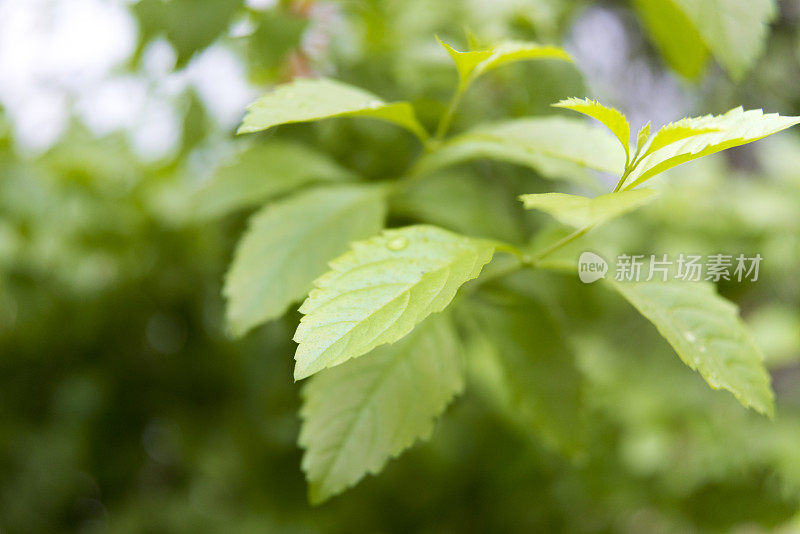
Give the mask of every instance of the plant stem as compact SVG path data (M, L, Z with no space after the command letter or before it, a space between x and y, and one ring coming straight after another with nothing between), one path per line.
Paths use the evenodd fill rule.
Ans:
M589 225L566 236L539 253L529 258L527 264L534 267L544 258L560 249L586 234L595 226L593 225Z
M518 248L508 243L498 243L496 247L496 251L508 253L516 258L516 262L491 270L484 271L479 278L471 282L467 288L462 293L462 295L468 295L472 293L485 283L518 271L524 268L541 268L538 264L545 257L584 235L595 226L591 225L578 230L563 238L535 256L531 256L525 253Z
M429 138L424 147L425 152L428 153L435 151L444 139L451 125L454 115L467 88L467 84L459 84L450 101L447 109L440 119L433 137ZM399 181L397 190L401 190L408 187L420 179L421 175L418 170L419 165L421 162L421 156L417 156L411 165L404 178Z
M447 109L439 121L433 140L438 143L442 141L450 128L456 110L462 98L465 91L465 87L464 84L459 84L451 99Z
M631 170L633 169L626 169L625 171L616 185L616 186L613 191L615 193L619 191L621 191L620 190L630 174Z

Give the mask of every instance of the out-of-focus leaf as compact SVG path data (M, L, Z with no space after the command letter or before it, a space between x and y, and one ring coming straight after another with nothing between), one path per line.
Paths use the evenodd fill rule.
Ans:
M407 102L386 103L375 95L364 90L332 79L320 78L318 79L301 79L279 86L274 90L264 95L251 104L237 133L249 133L263 130L282 124L304 122L337 117L364 117L390 122L407 129L424 141L428 135L417 119L411 105Z
M268 74L274 69L280 65L290 51L300 46L301 37L308 23L307 19L296 16L281 8L276 8L263 11L258 14L257 22L258 26L252 34L246 37L247 53L249 65L264 74Z
M465 90L472 82L486 72L504 65L516 62L538 59L554 59L572 62L571 56L559 47L542 45L530 42L513 41L502 42L486 50L460 52L456 50L448 44L440 40L440 44L446 49L455 63L459 76L461 91Z
M712 388L729 390L745 406L771 416L773 412L773 394L768 373L763 363L762 355L754 343L751 334L738 315L737 306L717 295L712 284L701 282L617 282L609 280L610 285L625 298L643 315L650 320L688 366L699 372Z
M242 335L253 327L282 315L290 304L301 299L311 289L313 280L325 272L328 261L346 251L350 242L374 235L381 229L386 211L382 188L374 186L359 186L318 187L267 206L253 216L248 230L239 243L231 266L226 277L224 292L228 300L227 321L234 335Z
M239 209L256 206L272 197L287 193L304 185L315 182L331 182L355 179L355 175L321 153L299 144L276 141L263 144L254 145L246 149L218 168L209 182L195 193L192 202L195 216L204 218L220 216Z
M199 143L207 137L209 130L209 123L206 111L200 98L195 91L191 91L188 96L189 102L183 119L182 130L183 133L181 147L181 152L186 153L193 149Z
M768 26L777 12L774 0L670 0L685 13L717 60L734 79L740 79L762 53L768 32Z
M590 100L588 98L582 99L572 97L561 101L552 105L555 107L570 109L596 119L603 124L615 135L622 145L625 151L626 157L626 163L628 159L630 138L630 126L625 116L617 109L605 106L596 101Z
M788 365L800 361L800 310L790 306L775 304L769 304L748 315L748 323L751 328L756 345L764 352L766 365L771 366Z
M319 503L355 484L366 475L378 473L391 457L395 457L419 439L428 439L433 431L434 422L454 396L463 389L463 374L458 339L448 315L437 315L427 319L408 336L396 344L380 347L367 355L316 375L304 387L301 414L303 421L299 442L305 450L302 466L310 485L310 501Z
M800 117L782 116L775 114L764 114L762 110L744 110L740 107L718 116L709 115L701 117L685 119L668 128L668 132L665 136L670 143L643 158L627 180L627 189L637 186L655 175L686 162L730 148L746 144L766 137L800 123ZM679 133L693 134L680 140ZM660 132L653 138L653 143L657 142ZM703 130L707 132L694 134L692 132Z
M579 120L559 117L517 119L479 126L448 141L423 157L415 170L424 173L465 161L478 158L491 158L531 167L546 177L586 183L590 179L580 167L585 167L604 172L621 174L626 162L613 137L602 129L593 127Z
M293 338L299 344L295 357L296 363L294 375L298 380L366 353L378 346L399 340L430 314L443 310L450 302L461 285L478 276L483 266L492 259L496 243L461 236L433 226L419 225L390 230L368 240L354 243L351 250L330 263L330 271L315 281L315 288L300 309L304 315Z
M700 75L706 63L709 50L735 81L741 79L762 53L768 33L768 26L777 12L774 0L635 0L634 5L640 18L648 30L651 37L669 65L687 78L694 79Z
M593 198L560 193L527 194L520 197L524 204L526 209L535 209L547 212L563 224L578 228L597 225L611 220L637 208L653 200L656 195L655 191L648 189L640 189L606 194Z
M496 380L497 393L492 397L515 423L539 436L546 444L568 454L577 452L581 446L583 427L581 403L581 378L573 355L555 322L544 307L529 298L516 295L505 295L501 303L473 299L464 306L463 315L472 320L465 325L470 343L471 365L476 365L479 372L488 371L488 378Z
M635 0L633 4L641 21L647 30L648 35L660 52L667 64L681 75L689 79L696 79L703 71L708 59L709 51L697 29L692 23L684 11L677 6L674 0Z
M513 242L520 242L526 239L521 214L510 187L504 187L494 176L482 177L468 172L444 171L427 176L424 180L419 180L410 188L393 198L392 212L408 216L464 234ZM447 198L449 202L442 202L442 198Z
M152 39L164 35L177 52L177 67L183 67L194 54L210 45L228 28L233 17L242 6L242 0L172 0L168 2L161 0L141 0L133 4L131 8L139 23L140 31L140 49Z

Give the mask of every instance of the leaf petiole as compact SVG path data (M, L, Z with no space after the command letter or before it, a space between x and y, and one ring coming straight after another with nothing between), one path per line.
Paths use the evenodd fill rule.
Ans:
M529 262L526 263L534 268L541 260L581 237L593 229L595 225L593 224L577 230L554 243L542 251L529 258Z
M442 141L449 130L456 111L466 91L467 84L459 83L459 84L451 99L445 112L440 119L433 137L426 145L426 149L429 150L434 149L436 145Z

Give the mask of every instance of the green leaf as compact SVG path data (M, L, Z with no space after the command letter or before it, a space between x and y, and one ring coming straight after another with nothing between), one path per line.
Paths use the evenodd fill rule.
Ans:
M335 80L320 78L318 79L301 79L279 86L274 90L261 97L251 104L237 133L249 133L264 130L281 124L304 122L337 117L365 117L390 122L409 130L422 140L427 139L428 134L418 120L411 105L406 102L386 103L375 95L364 90Z
M735 80L740 80L763 52L769 29L769 24L774 18L777 12L774 0L672 0L686 15L718 61Z
M651 128L651 124L649 120L639 131L637 135L636 154L640 154L648 140L650 136Z
M653 136L652 140L645 151L641 153L640 159L671 144L700 134L718 132L719 129L711 127L703 127L697 124L694 119L683 119L679 121L670 123L660 128L657 133Z
M681 74L691 79L697 78L706 64L709 50L734 80L739 80L751 67L763 51L768 33L768 25L774 19L776 12L774 0L635 0L634 5L639 16L667 63Z
M200 218L207 218L220 216L239 209L257 206L272 197L288 193L301 186L316 182L332 182L356 179L356 176L323 154L299 144L272 140L266 144L253 145L221 165L214 173L210 181L193 195L192 204L194 215Z
M763 364L760 352L753 342L751 334L739 317L735 305L717 295L712 284L701 282L643 282L619 283L608 280L610 284L641 313L650 320L688 366L698 371L713 389L728 389L745 407L752 407L757 411L771 416L773 412L773 394L768 373Z
M617 109L605 106L596 101L586 99L573 98L563 100L553 105L555 107L570 109L596 119L603 124L615 135L622 145L625 151L626 157L626 164L629 158L630 126L625 116Z
M147 44L157 38L164 37L174 48L177 55L176 68L183 68L195 54L210 45L228 29L237 12L242 8L243 0L173 0L166 2L159 0L141 0L131 5L130 9L137 20L139 29L138 57Z
M392 213L406 216L468 235L502 240L508 242L524 242L526 234L523 214L516 203L512 187L493 176L480 176L474 173L453 171L451 170L431 175L422 180L415 181L411 187L404 190L402 195L392 196ZM447 198L448 202L443 203L441 198Z
M251 13L253 20L257 25L256 30L246 38L246 49L249 66L261 77L268 79L272 71L276 70L287 57L292 50L300 49L302 36L309 24L309 19L300 16L292 11L291 7L284 5L277 5L275 8Z
M570 55L560 47L554 46L541 45L536 43L519 41L507 41L495 45L491 50L491 54L485 59L476 65L472 73L472 77L477 77L489 71L511 63L536 59L555 59L569 62L573 61Z
M305 449L302 465L310 485L310 501L319 503L345 490L370 473L377 474L391 457L395 457L419 439L428 439L433 431L434 422L456 394L463 390L463 376L458 339L448 315L436 315L426 320L408 336L396 344L377 348L366 356L315 375L303 388L302 426L298 443Z
M354 243L351 251L331 262L331 270L315 282L316 287L300 308L304 315L293 338L299 343L296 354L295 379L301 379L325 368L337 365L368 352L377 346L399 340L430 314L443 310L453 298L458 288L467 281L476 278L484 265L490 261L495 249L494 242L464 237L432 226L421 225L389 230L368 240Z
M560 47L541 45L533 42L511 41L502 42L487 50L471 51L464 52L455 50L453 47L437 38L439 42L447 51L455 63L459 76L461 91L465 90L472 82L486 72L510 63L536 59L554 59L572 62L571 56Z
M631 190L606 194L593 198L560 193L527 194L520 197L526 209L535 209L547 212L563 224L577 228L582 228L601 224L620 216L654 200L656 195L655 191L648 189Z
M708 59L709 51L701 36L684 11L678 6L674 0L634 0L633 5L640 19L647 30L647 34L657 47L667 64L680 74L689 79L696 79L703 71Z
M421 173L428 173L447 166L478 158L488 158L506 161L530 167L546 177L587 183L591 180L582 167L621 175L625 162L618 149L616 140L605 131L587 124L582 120L560 117L518 119L481 125L449 140L424 156L414 171Z
M350 242L377 234L382 227L386 209L382 188L374 186L354 186L322 187L303 192L264 207L252 217L249 228L239 243L231 266L226 276L224 291L227 301L227 321L234 335L242 335L255 326L281 316L290 304L303 298L311 289L314 280L326 271L328 261L345 252Z
M473 299L458 308L465 320L471 368L477 376L472 375L488 392L495 403L512 422L533 433L549 446L568 454L574 454L580 449L584 430L582 418L582 379L573 355L557 324L541 304L518 294L507 292L498 296L484 294L482 300Z
M746 144L766 137L800 123L800 117L784 117L777 114L765 114L760 110L744 110L740 107L718 116L711 115L683 120L668 128L668 132L665 137L670 143L651 153L640 161L628 179L626 189L632 188L658 174L683 163L730 148ZM680 139L680 133L688 133L693 135ZM660 142L658 133L652 143ZM693 133L706 129L705 133Z
M470 83L472 73L478 65L492 54L491 50L465 51L457 51L450 45L437 37L438 41L445 49L454 61L459 76L460 84L464 88Z

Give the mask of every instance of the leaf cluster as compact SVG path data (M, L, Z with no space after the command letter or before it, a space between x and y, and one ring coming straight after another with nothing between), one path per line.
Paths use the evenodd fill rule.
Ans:
M506 368L503 389L521 391L523 410L557 448L570 449L579 439L563 429L565 418L547 415L563 400L559 389L548 389L547 374L556 358L561 366L571 349L544 330L538 343L513 338L524 328L526 306L493 302L491 309L479 304L494 281L521 270L548 268L547 259L594 228L656 200L656 190L638 188L653 177L682 163L763 138L798 123L800 119L738 108L722 115L688 118L664 126L652 135L649 123L639 131L632 146L629 120L619 111L589 99L568 98L553 105L597 119L607 132L570 117L528 117L480 125L448 138L451 122L466 91L483 75L503 65L524 60L572 61L561 48L524 42L507 42L488 48L459 51L440 41L454 62L459 80L450 103L430 135L410 102L388 102L365 90L326 78L296 80L262 96L249 107L238 133L253 133L286 124L337 118L366 118L394 124L418 138L422 152L403 175L377 184L367 182L311 149L272 141L256 146L225 169L197 201L215 213L271 199L252 219L226 278L229 326L238 335L283 315L293 303L305 297L296 333L295 380L310 379L304 389L303 424L300 442L306 451L303 462L313 502L323 501L382 468L388 459L431 433L433 422L465 384L463 355L475 352L469 346L502 347L496 354L479 350L493 367ZM522 208L546 212L575 231L533 250L518 243L458 233L440 227L415 206L414 191L457 163L485 157L526 166L548 178L586 184L593 176L587 171L615 172L619 178L613 191L593 197L553 192L521 195ZM773 394L763 360L734 306L705 284L653 282L608 284L656 327L683 361L702 375L713 389L727 389L745 405L772 416ZM391 216L417 213L416 224L384 229ZM276 176L258 185L258 195L241 195L257 177ZM571 377L579 396L578 374L566 372ZM580 420L578 408L566 411Z

